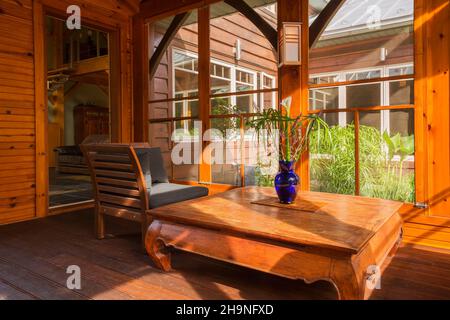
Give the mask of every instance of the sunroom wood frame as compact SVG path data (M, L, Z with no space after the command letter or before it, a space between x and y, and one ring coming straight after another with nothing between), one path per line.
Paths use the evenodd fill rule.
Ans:
M428 81L420 80L426 78L426 73L429 68L427 61L431 55L439 56L442 63L442 68L448 68L448 59L442 59L442 52L432 51L427 44L426 37L431 36L431 30L438 27L437 23L433 21L433 14L438 14L440 10L445 9L445 4L431 4L424 0L415 0L414 38L415 42L414 55L415 72L413 75L389 77L377 79L350 81L335 83L329 86L411 79L415 78L415 100L414 107L410 105L390 107L388 109L406 108L415 110L415 139L416 201L420 203L430 202L433 208L432 193L427 186L430 182L430 160L427 156L429 148L426 136L431 132L427 120L427 106L431 98L426 94L429 89ZM307 56L309 46L314 43L314 35L307 31L301 36L304 42L302 57L304 62L302 66L279 68L279 92L280 98L292 95L294 99L294 105L298 106L296 114L308 112L307 89L327 87L327 85L308 85L308 73L303 70L308 70ZM280 0L278 4L278 21L308 21L307 4L295 1ZM148 21L155 21L161 18L185 11L207 6L218 1L188 1L184 7L178 8L165 5L153 16L147 15ZM316 24L324 28L329 21L343 3L339 1L331 1L330 6ZM420 216L435 216L432 209L415 209L411 206L405 205L405 213L415 221L422 221ZM309 189L308 157L305 155L298 171L303 182L302 189ZM198 49L207 57L209 48L202 46ZM203 177L209 177L207 172L208 168L202 167ZM321 33L320 29L315 29L314 34L318 37ZM439 39L449 42L442 32ZM436 198L448 197L448 192ZM150 4L141 6L144 10ZM373 107L372 110L377 110L381 107ZM140 12L145 16L147 11ZM427 31L423 26L427 23ZM446 163L443 158L440 163ZM207 119L205 114L202 119ZM445 132L445 126L441 128Z

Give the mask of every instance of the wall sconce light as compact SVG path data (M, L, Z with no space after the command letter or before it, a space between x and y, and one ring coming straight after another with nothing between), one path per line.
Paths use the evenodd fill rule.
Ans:
M287 65L301 65L301 43L302 27L302 23L298 22L283 22L280 40L280 66Z
M235 58L237 61L241 60L241 43L240 39L237 39L236 41L234 50Z
M388 53L387 49L385 48L381 48L380 51L380 60L382 61L386 61L386 60Z

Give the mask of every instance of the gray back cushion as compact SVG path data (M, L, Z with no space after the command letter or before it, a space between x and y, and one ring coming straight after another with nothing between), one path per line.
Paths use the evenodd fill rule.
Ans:
M149 188L152 186L152 178L150 164L150 160L149 153L145 150L147 149L135 149L136 154L140 163L144 177L146 183L146 187Z
M152 182L155 183L165 183L169 182L169 181L164 165L164 161L162 155L161 150L158 146L157 148L149 148L149 154L150 168L152 175Z
M147 159L143 159L144 161L148 161L148 166L152 183L165 183L169 182L169 180L165 169L162 155L161 150L158 146L154 148L136 148L136 153L144 153L147 155ZM147 184L148 189L152 184ZM144 172L144 167L143 170Z

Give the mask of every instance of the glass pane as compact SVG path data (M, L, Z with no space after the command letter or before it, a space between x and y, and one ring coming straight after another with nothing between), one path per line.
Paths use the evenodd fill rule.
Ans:
M392 136L398 133L403 136L408 136L414 134L414 112L413 108L408 110L389 110L389 116L390 124L389 131Z
M339 80L339 75L325 75L323 76L311 76L309 82L311 84L328 84L336 82L340 81Z
M359 118L360 126L368 126L375 127L381 130L381 119L382 121L381 112L379 111L370 111L366 112L360 112L359 114ZM352 111L351 113L347 113L347 123L350 124L354 124L354 114Z
M259 105L255 107L254 112L260 112L264 110L276 107L277 103L277 94L274 90L273 92L265 92L260 94L259 101ZM258 76L258 83L260 83L260 89L272 89L276 88L276 80L275 78L263 73Z
M403 81L397 81L389 83L389 105L393 106L394 105L399 105L414 104L414 80L405 80Z
M341 80L356 80L397 75L414 74L414 0L407 0L395 1L389 0L369 1L347 0L338 11L312 49L310 55L310 76L338 73L342 75ZM310 24L316 19L329 1L310 0ZM382 67L389 67L385 72ZM335 83L336 79L330 79Z
M346 92L347 96L346 100L347 108L369 107L374 106L382 106L381 99L381 84L375 83L376 84L355 85L346 87Z
M211 77L217 78L221 78L231 80L231 68L217 63L211 62L210 67L210 73Z
M414 169L414 135L403 135L400 133L391 132L389 135L387 131L383 133L376 127L366 125L360 127L360 177L361 195L371 197L410 202L415 202ZM407 127L410 119L403 118L403 120L397 119L397 126Z
M320 139L318 143L314 132L310 144L310 178L311 190L315 191L342 194L354 194L355 190L355 142L354 125L349 125L345 126L330 126L331 142L325 139Z
M370 71L356 72L347 73L346 76L346 81L352 81L361 80L372 79L381 77L381 70L374 70Z
M278 68L277 58L271 45L267 39L251 21L231 6L222 1L210 6L210 42L211 64L210 70L211 76L211 93L216 94L234 92L252 91L260 89L275 88L277 83L276 79ZM242 112L256 112L269 104L271 108L275 102L268 97L267 104L262 97L256 94L250 102L249 97L238 100L231 98L230 104L242 109ZM272 0L259 2L251 1L246 2L251 7L275 28L277 27L276 14L266 9L267 4L277 2ZM213 109L213 115L217 113Z
M274 178L278 171L278 165L279 161L278 154L278 147L273 143L267 143L261 136L258 142L258 137L255 131L246 126L246 128L243 145L243 155L245 179L245 186L255 186L273 187L274 183Z
M324 88L322 89L311 89L309 93L309 100L310 110L337 109L339 108L339 88Z
M225 184L237 186L241 186L241 175L240 171L241 157L241 146L240 123L240 118L229 117L231 118L215 118L211 119L211 126L212 132L209 138L210 142L212 182L220 184Z
M172 59L173 63L174 73L174 82L175 86L173 95L176 97L184 97L193 96L193 94L198 92L198 61L197 57L193 57L185 53L179 52L174 50Z
M309 92L309 106L310 110L331 110L339 108L339 88L324 88L320 89L311 89ZM339 113L325 113L320 116L331 126L339 124Z
M217 94L228 93L232 91L231 89L232 83L231 81L227 79L223 79L219 78L211 77L211 94Z
M195 10L190 12L189 16L170 43L167 50L163 55L158 65L153 79L149 79L149 83L150 101L168 99L179 97L192 97L192 93L198 91L198 34L197 11ZM156 50L173 20L172 16L149 25L149 50L151 55ZM152 119L156 118L151 107L149 117ZM172 117L171 105L166 106L170 109L165 112Z
M236 106L240 113L245 113L256 112L255 97L255 95L245 95L243 96L237 96L236 99Z
M182 121L178 121L177 130L172 137L173 145L172 152L173 174L173 179L180 181L198 181L199 177L199 165L200 147L201 145L199 135L201 125L199 121L193 120L186 120Z
M222 97L220 98L215 98L211 99L211 115L219 115L234 114L238 113L236 108L232 103L232 98L230 97Z
M389 68L389 76L394 76L409 75L414 73L414 69L412 65L410 66L397 67Z
M266 92L261 94L261 99L262 101L260 105L261 107L262 108L258 107L258 111L264 110L272 108L275 108L277 103L277 96L276 92Z

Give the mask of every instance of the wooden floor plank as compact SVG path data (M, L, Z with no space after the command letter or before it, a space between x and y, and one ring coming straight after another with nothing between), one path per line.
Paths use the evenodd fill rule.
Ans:
M149 259L140 249L139 225L116 219L107 219L107 231L117 236L100 241L93 237L93 216L90 210L0 227L0 299L202 299L336 299L334 287L324 281L309 285L301 281L293 281L235 266L194 255L180 252L173 252L173 272L164 273L154 267ZM422 247L413 247L403 246L386 267L382 280L382 288L373 294L372 299L450 299L450 281L447 276L450 272L450 253L444 250L437 251ZM82 290L72 291L65 287L67 266L72 264L79 265L82 271Z
M0 300L32 300L36 299L32 295L20 290L15 288L7 283L3 282L3 280L0 280Z
M12 284L14 287L19 288L39 299L53 300L57 299L72 300L83 300L87 298L80 294L70 290L50 280L44 276L39 275L27 269L3 259L4 258L0 258L0 281Z

